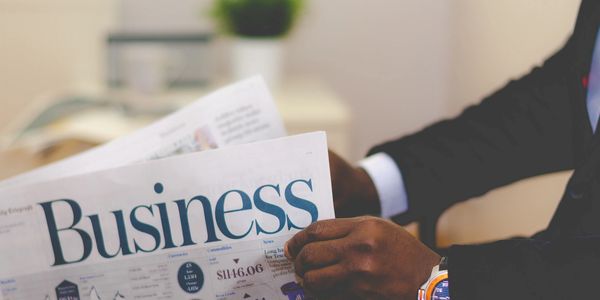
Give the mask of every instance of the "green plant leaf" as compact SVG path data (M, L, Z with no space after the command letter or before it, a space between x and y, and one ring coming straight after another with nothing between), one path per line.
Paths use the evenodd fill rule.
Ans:
M252 37L280 37L286 35L292 28L303 6L303 0L215 0L212 14L222 30L228 33L241 36Z

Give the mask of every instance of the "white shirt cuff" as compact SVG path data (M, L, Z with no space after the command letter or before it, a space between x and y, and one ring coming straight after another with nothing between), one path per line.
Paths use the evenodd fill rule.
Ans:
M408 201L405 187L401 171L393 159L385 153L378 153L364 159L359 162L359 166L363 168L367 172L374 183L376 189L380 200L381 210L381 216L385 218L390 218L396 215L406 212L408 209Z

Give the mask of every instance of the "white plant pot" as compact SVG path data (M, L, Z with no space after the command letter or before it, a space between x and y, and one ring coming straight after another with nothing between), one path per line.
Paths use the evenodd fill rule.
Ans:
M244 79L256 75L262 75L266 82L271 88L275 88L280 84L282 77L282 68L284 51L282 40L278 39L242 38L237 38L233 41L232 48L232 75L237 80Z

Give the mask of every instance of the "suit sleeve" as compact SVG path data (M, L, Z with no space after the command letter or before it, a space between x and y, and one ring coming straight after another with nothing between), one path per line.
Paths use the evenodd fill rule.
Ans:
M568 47L566 47L521 79L510 82L503 88L485 99L479 104L468 108L458 117L435 124L415 134L373 148L369 154L384 152L392 157L402 172L408 198L408 211L397 220L403 224L434 213L440 213L453 204L483 194L492 189L532 176L573 168L573 110L565 75Z
M452 299L545 299L549 300L558 299L598 299L599 295L597 289L597 271L600 267L600 236L590 236L569 239L549 241L529 239L520 239L506 240L484 245L470 246L454 246L449 249L449 271L450 293Z

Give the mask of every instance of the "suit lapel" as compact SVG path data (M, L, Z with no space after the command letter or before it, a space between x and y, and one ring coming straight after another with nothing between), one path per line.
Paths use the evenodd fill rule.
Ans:
M572 42L573 42L573 63L571 72L568 76L570 83L569 85L575 106L574 119L576 123L576 144L579 149L576 153L583 154L578 161L584 164L591 153L598 152L596 149L600 144L600 126L594 135L589 120L587 106L587 85L583 83L589 77L600 21L600 2L592 1L584 1L582 11L578 19Z

